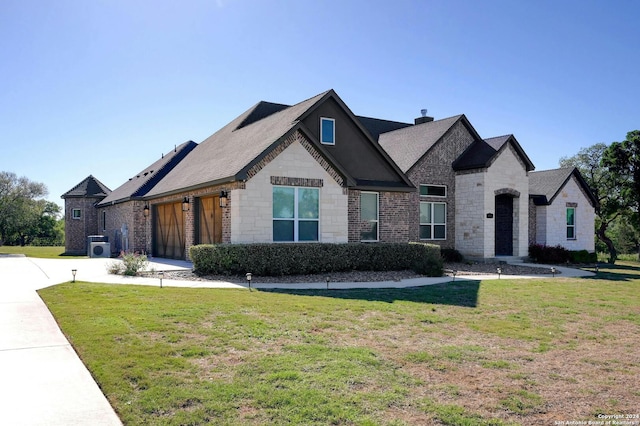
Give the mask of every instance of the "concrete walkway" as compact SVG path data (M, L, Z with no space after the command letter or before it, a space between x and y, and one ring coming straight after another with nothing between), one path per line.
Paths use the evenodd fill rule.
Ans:
M60 330L46 306L37 294L36 290L72 280L72 269L76 270L76 281L159 286L159 278L125 277L109 274L106 267L117 259L39 259L16 256L0 256L0 393L3 408L0 412L0 424L19 425L121 425L120 421L92 377ZM329 282L330 289L369 288L405 288L449 282L452 277L438 277L367 283L353 282L347 283ZM181 281L164 279L162 285L171 287L248 288L247 284L240 285L223 281ZM150 263L150 268L158 271L192 269L189 262L157 259ZM326 289L327 282L292 284L252 284L254 288ZM560 273L556 278L592 276L592 273L563 267L555 267ZM497 279L497 275L456 276L456 281L470 280ZM548 275L513 276L502 275L502 279L552 278Z

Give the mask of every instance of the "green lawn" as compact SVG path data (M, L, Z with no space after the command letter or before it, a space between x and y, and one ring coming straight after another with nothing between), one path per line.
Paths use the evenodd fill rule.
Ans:
M41 258L58 258L64 256L65 250L65 246L0 246L0 254L23 254L28 257ZM73 256L76 257L87 257L85 256Z
M415 289L334 291L263 291L161 288L84 283L64 284L41 290L40 294L125 424L319 424L396 425L431 424L462 425L552 424L557 420L597 420L597 414L636 414L640 401L637 379L640 375L640 268L630 263L603 270L596 279L505 280L461 282Z

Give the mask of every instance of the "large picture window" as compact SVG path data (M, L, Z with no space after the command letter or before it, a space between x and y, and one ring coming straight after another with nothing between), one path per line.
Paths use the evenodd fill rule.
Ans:
M420 202L420 239L427 240L446 240L446 204L442 203Z
M273 241L277 242L294 241L319 241L319 188L287 187L273 186Z
M379 194L375 192L362 192L360 199L360 214L361 222L363 222L361 230L361 241L378 241L379 239L378 227L379 221Z
M575 208L571 207L566 209L566 220L567 226L566 231L567 239L570 240L576 239L576 235Z

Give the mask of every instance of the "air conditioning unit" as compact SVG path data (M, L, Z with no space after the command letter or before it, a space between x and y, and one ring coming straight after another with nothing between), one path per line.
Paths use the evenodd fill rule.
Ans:
M108 242L90 242L90 252L89 256L92 258L107 258L111 256L110 243Z

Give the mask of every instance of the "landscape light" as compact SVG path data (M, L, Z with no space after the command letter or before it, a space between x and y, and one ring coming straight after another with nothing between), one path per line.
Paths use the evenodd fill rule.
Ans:
M77 269L72 269L71 271L73 279L72 282L75 282L76 277Z
M458 271L456 270L452 270L453 282L455 282L455 279Z
M555 277L556 272L556 268L555 267L551 267L552 276Z
M164 277L164 271L160 271L158 274L159 276L160 284L160 288L164 287L162 286L162 282Z
M497 270L499 280L501 277L502 272L502 268L498 267Z
M248 282L249 288L250 292L251 291L251 287L252 273L246 273L246 278Z

